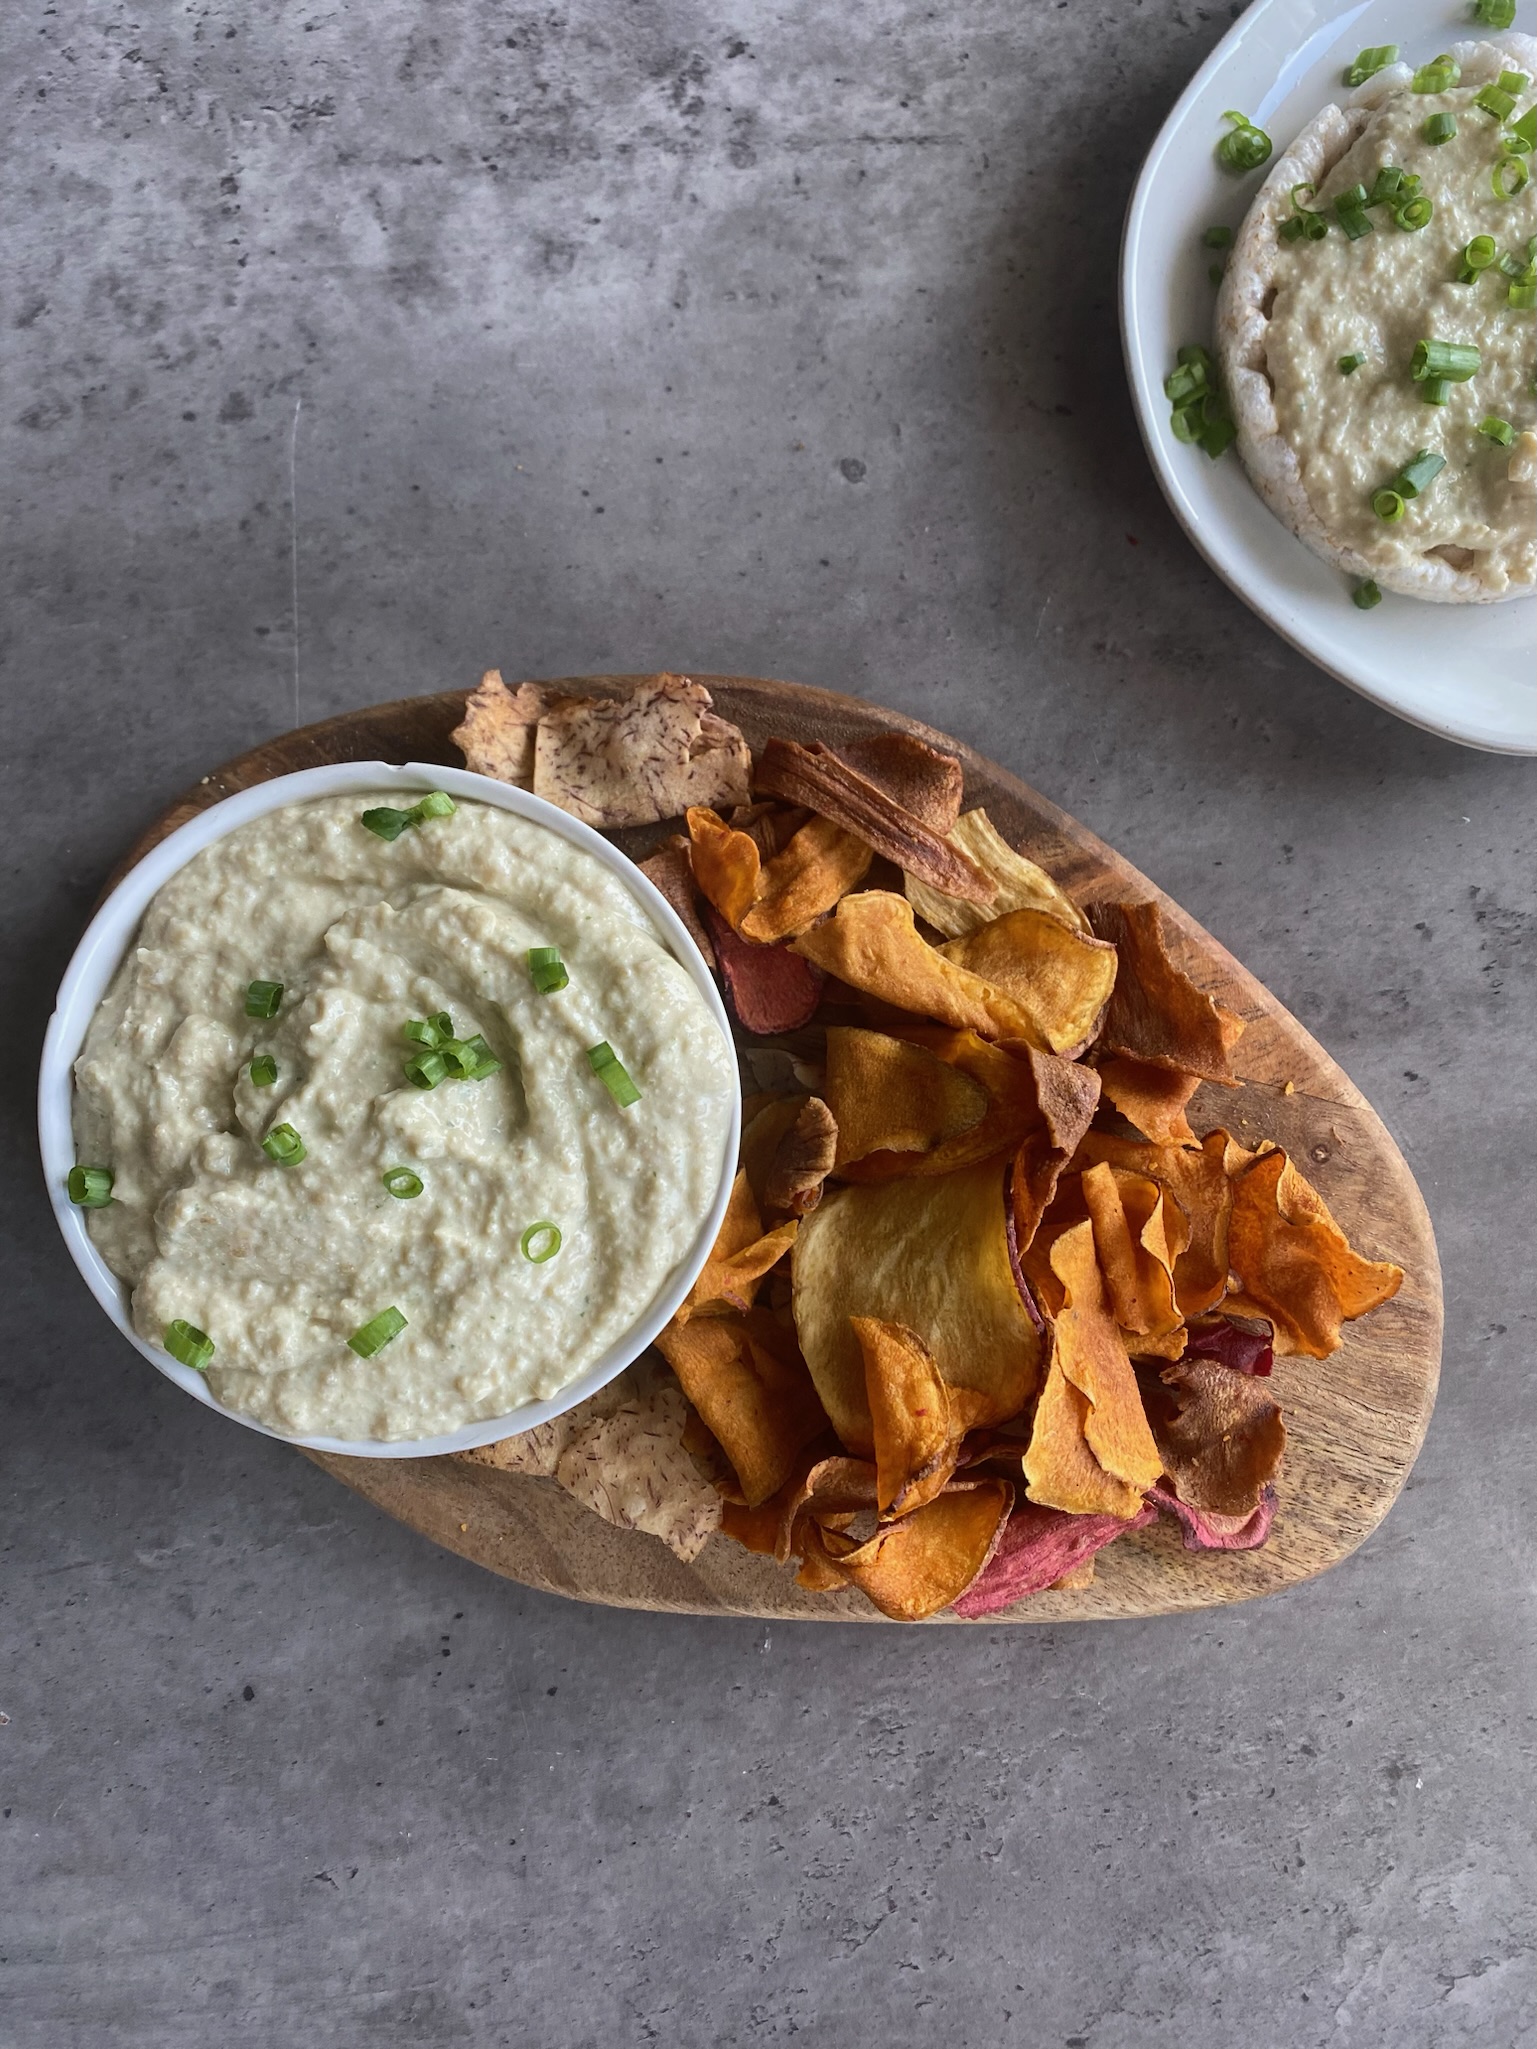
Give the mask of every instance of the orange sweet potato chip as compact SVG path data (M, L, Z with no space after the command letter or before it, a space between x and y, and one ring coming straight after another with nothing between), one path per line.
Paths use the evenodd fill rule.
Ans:
M1156 1180L1171 1193L1186 1218L1190 1242L1176 1257L1174 1273L1177 1306L1187 1320L1220 1303L1227 1289L1229 1266L1229 1223L1233 1201L1229 1154L1248 1159L1220 1129L1208 1135L1199 1148L1139 1143L1095 1130L1086 1135L1071 1165L1083 1169L1098 1161Z
M1228 1262L1241 1288L1233 1308L1270 1317L1275 1325L1275 1351L1327 1357L1340 1343L1342 1322L1365 1314L1397 1294L1404 1271L1393 1263L1367 1261L1352 1249L1321 1198L1280 1150L1261 1154L1239 1172L1233 1182L1233 1208L1228 1240Z
M803 932L865 878L873 857L867 844L826 818L813 817L764 865L758 879L755 900L741 917L740 936L759 944L775 943Z
M920 1621L945 1609L964 1594L992 1557L1013 1503L1014 1489L1005 1479L954 1482L934 1500L882 1528L870 1540L857 1545L824 1529L822 1546L848 1582L858 1587L881 1613L894 1620Z
M795 1117L782 1134L770 1160L764 1179L764 1207L772 1214L794 1217L804 1216L820 1202L824 1182L833 1169L839 1141L839 1128L827 1103L819 1097L810 1097L802 1103Z
M1169 957L1158 903L1096 903L1088 913L1096 934L1116 945L1119 961L1115 985L1099 1036L1099 1045L1106 1051L1236 1086L1229 1055L1245 1026L1242 1020L1197 986Z
M1129 1522L1143 1507L1142 1493L1106 1472L1088 1446L1086 1431L1090 1408L1088 1400L1067 1377L1059 1358L1053 1355L1036 1409L1031 1436L1023 1461L1029 1500L1073 1514L1112 1515Z
M1286 1432L1280 1409L1266 1391L1269 1383L1207 1359L1189 1358L1164 1368L1156 1377L1150 1367L1141 1376L1161 1461L1180 1500L1197 1509L1224 1516L1247 1517L1258 1508L1262 1492L1275 1475L1285 1450Z
M1031 1044L1059 1054L1073 1054L1090 1043L1116 981L1117 961L1115 947L1066 927L1055 914L1035 908L1013 910L965 935L945 942L938 950L946 958L1012 999L1031 1019L1031 1029L1024 1034Z
M1117 1054L1100 1062L1099 1070L1105 1096L1128 1121L1154 1143L1179 1145L1199 1143L1186 1115L1187 1106L1200 1084L1201 1077Z
M827 1453L832 1434L827 1430L820 1439L812 1439L798 1455L788 1477L774 1494L754 1509L728 1499L723 1506L721 1529L749 1550L776 1557L782 1564L793 1554L800 1526L808 1523L807 1503L815 1503L824 1513L874 1511L876 1479L874 1464Z
M1053 1269L1065 1289L1065 1300L1055 1319L1055 1355L1065 1377L1090 1404L1083 1431L1088 1448L1106 1473L1139 1492L1157 1482L1163 1464L1146 1419L1137 1381L1101 1278L1091 1223L1073 1226L1058 1239L1050 1255Z
M794 1314L802 1350L832 1424L848 1450L867 1457L875 1448L863 1359L849 1319L862 1316L901 1324L922 1338L953 1396L965 1389L974 1398L968 1423L998 1424L1019 1413L1037 1386L1043 1339L1019 1295L1009 1254L1002 1162L992 1160L943 1176L836 1188L801 1223L792 1265Z
M979 1124L989 1109L989 1092L960 1068L922 1046L872 1031L831 1026L827 1032L825 1095L837 1128L836 1168L878 1152L909 1154L929 1152Z
M755 900L762 864L758 846L748 833L731 828L709 807L693 806L684 814L689 833L693 874L703 894L736 931L740 932L741 921Z
M911 907L904 898L885 891L867 891L844 897L832 918L792 941L793 949L829 974L897 1008L957 1029L968 1029L989 1040L1020 1040L1048 1051L1035 1015L1008 993L946 958L917 933Z
M791 1249L798 1227L793 1220L765 1234L745 1169L736 1176L727 1210L712 1253L673 1321L680 1327L695 1319L750 1307L763 1277Z
M997 883L997 893L990 906L944 894L909 874L904 877L904 888L916 914L948 938L960 937L994 918L1015 910L1030 908L1050 913L1071 930L1088 935L1091 927L1082 911L1042 868L1008 846L983 809L977 808L958 818L948 835L949 843Z
M867 1398L872 1418L877 1482L877 1506L885 1518L907 1514L938 1495L953 1473L965 1427L932 1355L917 1334L900 1325L864 1317L850 1319L863 1356Z
M1168 1191L1153 1179L1101 1162L1082 1172L1081 1187L1092 1225L1095 1251L1113 1314L1132 1351L1176 1357L1184 1350L1183 1319L1175 1298L1174 1272L1177 1255L1189 1245L1189 1224Z
M734 1315L702 1317L686 1325L672 1324L656 1340L692 1404L732 1464L748 1509L758 1508L786 1482L803 1447L824 1431L828 1423L792 1337L776 1333L768 1316L751 1319Z

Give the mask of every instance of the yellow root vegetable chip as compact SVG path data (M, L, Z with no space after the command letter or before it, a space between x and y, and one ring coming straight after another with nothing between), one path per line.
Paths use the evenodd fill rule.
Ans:
M1233 1206L1228 1238L1228 1261L1241 1290L1232 1307L1270 1317L1275 1324L1275 1351L1326 1357L1338 1347L1342 1322L1362 1316L1397 1294L1404 1271L1393 1263L1367 1261L1352 1249L1319 1195L1278 1149L1256 1157L1233 1181Z
M950 843L998 884L997 894L990 906L946 895L909 873L904 876L904 890L917 915L949 938L957 938L994 918L1018 909L1035 909L1054 915L1068 928L1088 935L1090 926L1082 911L1042 868L1008 846L983 809L977 808L959 817L948 835Z
M1116 946L1119 958L1115 985L1098 1038L1104 1051L1236 1086L1229 1055L1244 1027L1244 1021L1197 986L1172 960L1165 940L1160 906L1155 902L1098 904L1091 907L1090 919L1096 933Z
M1054 1355L1066 1378L1090 1404L1083 1426L1088 1449L1108 1475L1139 1492L1157 1483L1163 1462L1145 1415L1138 1384L1101 1278L1092 1225L1087 1221L1065 1232L1052 1249L1052 1266L1066 1293L1054 1324Z
M1003 1163L993 1159L949 1175L836 1188L802 1221L792 1264L794 1314L801 1347L834 1429L848 1450L867 1457L875 1448L863 1359L849 1319L865 1316L906 1326L926 1344L953 1396L964 1390L972 1397L968 1423L998 1424L1019 1413L1037 1386L1043 1339L1016 1286L1008 1245Z
M1092 1039L1117 978L1117 958L1114 946L1064 926L1056 915L1033 907L1012 911L940 946L940 954L1012 999L1030 1018L1029 1043L1057 1054L1071 1055L1085 1047Z
M1031 1438L1023 1460L1029 1500L1073 1514L1109 1514L1128 1521L1142 1512L1143 1493L1106 1472L1088 1445L1086 1432L1091 1403L1067 1377L1059 1358L1053 1355L1035 1413Z
M863 1316L850 1320L863 1356L867 1398L872 1418L877 1482L877 1505L884 1518L907 1514L937 1496L953 1473L965 1427L932 1355L917 1334L901 1325Z
M943 1610L963 1595L991 1559L1013 1503L1014 1487L1003 1479L954 1482L934 1500L880 1529L872 1539L857 1545L829 1530L821 1532L824 1551L848 1582L858 1587L881 1613L894 1620L919 1621Z
M768 1328L769 1318L754 1320L734 1315L703 1317L686 1325L670 1324L656 1340L689 1399L733 1466L747 1507L756 1510L789 1479L799 1453L828 1426L806 1369L793 1347Z
M837 1169L877 1152L926 1153L980 1124L989 1107L989 1091L962 1070L926 1048L877 1032L831 1026L827 1032L825 1095L837 1127Z
M1175 1145L1198 1143L1185 1111L1200 1083L1201 1077L1117 1054L1101 1062L1099 1068L1104 1094L1118 1111L1151 1142Z
M1175 1298L1174 1268L1177 1255L1189 1245L1189 1226L1169 1192L1153 1179L1102 1162L1083 1171L1082 1191L1092 1224L1097 1259L1114 1316L1134 1352L1159 1350L1155 1342L1182 1332L1183 1319ZM1178 1356L1183 1349L1182 1335L1170 1356Z

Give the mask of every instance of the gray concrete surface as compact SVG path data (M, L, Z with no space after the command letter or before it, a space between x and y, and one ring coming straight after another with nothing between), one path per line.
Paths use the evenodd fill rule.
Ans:
M1291 654L1210 577L1173 526L1138 447L1120 372L1113 303L1119 218L1140 153L1228 14L1119 0L701 6L697 0L328 0L152 7L15 0L0 20L4 132L4 1109L4 1655L0 1670L0 2042L8 2049L826 2043L1046 2049L1517 2049L1537 2025L1533 1541L1534 767L1455 750L1376 713ZM525 675L668 665L791 675L903 707L991 751L1118 844L1238 952L1353 1071L1421 1174L1442 1240L1450 1314L1443 1396L1411 1487L1381 1532L1327 1579L1249 1609L1135 1625L933 1635L650 1619L543 1599L438 1554L281 1449L201 1413L118 1342L75 1278L44 1211L30 1128L31 1076L50 994L106 868L163 801L220 759L304 718L471 679L490 660Z

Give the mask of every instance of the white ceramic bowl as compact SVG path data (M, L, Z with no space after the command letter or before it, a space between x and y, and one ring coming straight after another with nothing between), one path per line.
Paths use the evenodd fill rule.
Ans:
M729 1045L731 1029L712 977L682 921L637 866L594 830L536 796L471 772L432 765L350 762L278 777L214 804L167 837L125 876L92 919L66 971L45 1039L39 1083L39 1130L43 1168L55 1216L71 1255L99 1304L134 1347L193 1398L252 1429L309 1448L356 1457L426 1457L466 1450L517 1433L557 1416L603 1387L648 1346L675 1312L700 1271L718 1232L734 1179L740 1130L740 1095L736 1096L715 1200L690 1252L627 1335L554 1397L429 1438L397 1441L351 1441L278 1432L215 1401L203 1377L141 1338L131 1326L128 1291L97 1252L87 1231L85 1213L69 1202L65 1183L75 1159L72 1126L73 1066L92 1018L156 891L200 850L246 822L286 805L347 790L392 794L437 789L495 806L546 826L599 861L626 885L691 976Z
M1211 341L1215 295L1206 273L1214 253L1200 244L1206 225L1239 223L1265 175L1228 176L1213 158L1224 109L1241 109L1271 134L1278 154L1327 101L1345 99L1341 73L1362 46L1397 43L1406 60L1419 65L1455 41L1479 36L1468 5L1431 0L1254 0L1207 59L1173 109L1143 165L1128 212L1122 249L1121 312L1126 362L1141 431L1164 494L1192 541L1219 575L1284 639L1360 694L1415 725L1469 746L1514 754L1537 755L1537 671L1530 656L1537 627L1537 599L1451 606L1387 594L1379 607L1362 613L1351 604L1348 579L1306 549L1264 506L1233 450L1214 463L1197 447L1175 442L1162 386L1181 344ZM1531 0L1521 0L1515 27L1532 30Z

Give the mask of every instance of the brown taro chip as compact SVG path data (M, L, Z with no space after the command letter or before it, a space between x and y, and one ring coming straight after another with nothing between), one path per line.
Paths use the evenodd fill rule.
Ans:
M509 690L498 670L489 669L467 699L462 723L449 737L463 752L468 769L523 788L532 786L536 727L550 705L563 702L539 684L525 683Z
M705 911L730 1011L744 1030L762 1037L778 1036L805 1026L816 1012L825 978L820 970L788 945L760 946L739 938L708 902Z
M1269 1317L1275 1323L1275 1351L1327 1357L1340 1343L1342 1322L1364 1315L1396 1294L1405 1276L1397 1264L1365 1260L1353 1250L1321 1198L1279 1149L1259 1155L1233 1180L1233 1206L1227 1254L1240 1296L1231 1305Z
M712 808L691 805L685 815L689 836L693 876L704 896L735 931L740 931L741 920L755 900L762 863L758 847L751 835L727 825Z
M650 880L677 914L712 971L718 966L713 945L700 913L698 890L693 873L689 841L681 835L674 835L665 841L647 858L638 863L642 873Z
M1071 1165L1082 1170L1099 1161L1156 1180L1171 1193L1185 1217L1190 1234L1187 1248L1176 1256L1174 1273L1176 1298L1181 1314L1187 1318L1203 1313L1222 1300L1227 1288L1229 1267L1229 1224L1234 1199L1228 1168L1231 1155L1249 1159L1221 1130L1210 1133L1198 1148L1141 1143L1104 1132L1090 1131L1082 1142Z
M742 916L738 929L742 937L759 944L770 944L795 936L813 924L865 878L873 857L869 845L827 818L813 817L763 866L757 883L755 900Z
M989 905L997 894L997 885L979 867L869 776L862 774L820 741L807 748L796 742L773 738L766 743L755 765L754 780L758 788L794 804L803 805L849 831L898 866L950 894Z
M1054 1357L1065 1377L1090 1404L1083 1432L1089 1450L1105 1472L1139 1493L1156 1482L1163 1464L1144 1411L1141 1393L1099 1269L1092 1224L1086 1221L1063 1234L1052 1248L1051 1265L1066 1294L1054 1325Z
M873 1538L855 1546L827 1531L823 1535L824 1548L848 1581L860 1589L880 1612L892 1620L919 1621L942 1611L964 1595L989 1563L1013 1503L1015 1489L1005 1480L955 1481L934 1500L880 1529Z
M900 1324L919 1334L953 1395L969 1397L968 1424L998 1425L1021 1412L1037 1385L1045 1343L1016 1286L1009 1252L1002 1163L994 1159L946 1176L834 1188L801 1223L792 1265L794 1314L801 1347L833 1426L849 1451L868 1457L875 1447L862 1358L850 1319L863 1316Z
M1262 1381L1201 1358L1189 1358L1157 1370L1145 1366L1139 1375L1163 1467L1179 1499L1196 1509L1221 1516L1245 1518L1255 1513L1281 1462L1287 1436L1281 1412Z
M1175 1145L1199 1143L1186 1115L1187 1106L1200 1084L1201 1077L1117 1054L1098 1063L1104 1093L1115 1109L1152 1142Z
M901 732L884 732L843 744L834 750L838 758L882 789L896 803L941 837L949 835L957 823L964 790L964 775L959 761L915 737Z
M826 1429L826 1421L803 1363L793 1355L793 1346L761 1341L746 1317L734 1316L700 1318L685 1326L670 1324L656 1340L689 1400L719 1444L737 1476L747 1508L758 1508L787 1481L803 1448Z
M1090 1043L1118 976L1115 947L1065 927L1055 915L1035 908L1013 910L958 938L946 941L939 951L951 961L1012 998L1031 1019L1032 1029L1024 1034L1032 1044L1058 1054L1072 1056Z
M816 1207L821 1199L824 1184L833 1167L838 1143L838 1126L827 1103L815 1095L805 1100L781 1137L769 1163L764 1182L764 1207L772 1214L800 1218Z
M1115 945L1120 959L1114 988L1097 1042L1104 1051L1236 1086L1229 1055L1244 1027L1244 1021L1197 986L1175 963L1167 950L1159 904L1102 903L1091 906L1089 915L1096 934Z
M824 1087L837 1132L837 1168L876 1152L926 1153L978 1125L989 1108L989 1093L980 1083L929 1049L877 1032L835 1026L828 1029Z
M686 677L662 674L620 698L570 700L552 707L540 720L534 747L533 790L594 827L618 828L680 816L691 806L719 806L747 802L751 772L751 753L738 729L712 712L709 691Z
M1116 1322L1127 1336L1129 1348L1140 1353L1165 1351L1165 1356L1176 1357L1184 1350L1183 1319L1175 1298L1174 1270L1177 1257L1189 1244L1189 1227L1183 1213L1165 1188L1150 1178L1102 1162L1083 1171L1080 1184L1092 1224L1097 1261Z
M865 891L843 898L833 917L792 941L793 949L827 973L897 1009L956 1029L971 1030L987 1040L1017 1040L1046 1049L1035 1014L1006 992L948 959L919 935L906 899L885 891Z
M908 1514L939 1494L954 1472L965 1427L961 1404L953 1400L931 1353L918 1335L904 1326L861 1316L850 1320L864 1360L867 1399L872 1417L877 1483L877 1505L884 1519Z
M757 1099L756 1109L744 1103L740 1160L759 1212L769 1209L766 1198L768 1179L781 1143L792 1128L809 1098L802 1094Z
M1087 935L1091 930L1086 916L1042 868L1008 846L983 809L977 808L960 817L948 834L949 843L995 881L998 891L989 907L935 890L909 873L904 879L905 891L917 915L948 938L960 937L994 918L1019 909L1036 909L1054 916L1069 929Z

